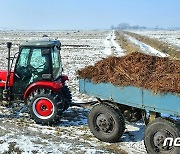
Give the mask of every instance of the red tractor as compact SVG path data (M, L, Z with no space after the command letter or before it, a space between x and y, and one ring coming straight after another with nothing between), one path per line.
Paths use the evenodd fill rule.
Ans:
M65 81L68 80L68 76L62 75L62 66L60 54L61 45L60 41L56 40L46 40L28 41L22 43L19 48L19 52L14 55L14 57L10 57L10 51L12 44L11 42L7 42L8 54L8 70L0 70L0 95L1 101L7 102L7 104L11 104L19 102L23 102L27 104L29 113L32 119L34 119L36 123L39 123L45 125L51 125L57 123L64 110L65 110L71 105L71 94L69 88L65 85ZM12 70L13 62L15 58L17 58L16 62L14 66L14 70Z

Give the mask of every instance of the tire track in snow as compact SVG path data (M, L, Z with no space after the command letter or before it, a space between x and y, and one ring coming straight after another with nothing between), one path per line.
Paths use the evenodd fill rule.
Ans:
M115 40L116 38L114 29L113 31L111 31L105 39L104 44L105 48L103 52L105 55L110 56L124 56L125 54L123 50Z

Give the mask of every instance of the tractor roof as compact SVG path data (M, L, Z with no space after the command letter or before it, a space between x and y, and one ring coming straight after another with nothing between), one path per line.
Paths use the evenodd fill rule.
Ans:
M32 40L24 42L19 46L23 47L27 47L25 46L30 47L47 47L60 46L61 44L59 40L53 40L45 39L43 40Z

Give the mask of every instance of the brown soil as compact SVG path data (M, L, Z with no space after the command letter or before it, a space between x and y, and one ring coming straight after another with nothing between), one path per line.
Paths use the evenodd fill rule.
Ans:
M147 55L139 52L134 52L132 53L122 57L109 57L101 60L97 62L94 66L90 66L86 67L83 69L78 71L78 74L80 78L86 78L90 79L95 83L105 82L109 82L115 85L124 86L133 85L131 86L136 86L144 88L151 90L156 93L161 92L165 93L167 92L180 93L180 61L178 60L172 60L168 58L164 58L160 57Z

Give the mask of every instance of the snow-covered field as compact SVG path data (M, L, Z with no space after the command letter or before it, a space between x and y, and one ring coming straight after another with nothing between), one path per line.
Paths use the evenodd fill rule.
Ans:
M121 153L121 148L130 154L141 154L146 153L143 140L144 125L142 121L135 123L126 123L126 129L124 134L118 143L108 143L102 142L95 138L90 131L87 124L87 116L90 109L88 108L80 108L76 107L70 108L65 112L59 124L53 127L37 125L29 118L27 113L12 114L10 109L0 107L0 153L22 153L53 153L57 154L62 153ZM116 43L115 36L113 31L56 31L52 32L48 31L40 32L16 31L0 31L0 69L5 68L6 64L5 59L7 51L5 42L12 41L13 43L12 53L17 52L19 43L26 40L37 38L45 34L53 38L57 38L61 40L62 46L61 55L65 74L69 76L69 82L67 83L72 92L73 102L81 103L95 100L95 99L86 95L79 93L78 88L78 81L76 73L77 70L88 65L92 65L99 60L110 55L114 55L121 56L125 54L118 44ZM148 48L148 52L155 52L150 48ZM143 45L139 42L140 45Z
M173 45L178 46L180 47L180 30L135 30L137 31L132 31L138 34L144 35L150 37L158 39L165 42Z
M142 42L141 42L134 38L130 36L126 35L126 38L127 36L130 41L131 42L139 46L142 51L147 54L154 55L161 57L166 57L170 55L161 52L146 44Z

